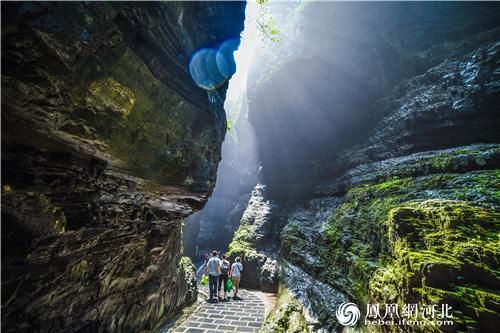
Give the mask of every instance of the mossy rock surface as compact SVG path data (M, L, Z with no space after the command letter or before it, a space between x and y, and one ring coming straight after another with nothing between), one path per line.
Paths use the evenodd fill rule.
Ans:
M294 298L286 287L281 283L278 290L278 298L276 304L267 317L263 326L259 331L259 333L309 333L307 322L302 312L302 305Z
M341 205L337 208L323 232L324 243L320 244L319 249L322 266L318 277L338 288L362 303L389 303L448 304L452 306L456 331L468 327L480 330L492 329L499 322L490 315L499 312L499 294L498 285L500 264L498 233L500 229L499 192L499 170L484 170L461 174L450 173L408 178L393 177L383 182L366 184L348 191Z
M266 186L262 184L257 184L252 192L238 230L234 233L233 241L229 244L228 255L232 261L238 256L241 257L245 272L242 277L241 283L242 287L258 289L269 292L277 292L279 277L278 257L280 225L281 221L279 214L276 213L277 206L272 200L268 200Z

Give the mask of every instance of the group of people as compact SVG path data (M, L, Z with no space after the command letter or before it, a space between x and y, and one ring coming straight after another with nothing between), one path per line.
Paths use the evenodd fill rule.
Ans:
M210 301L222 301L220 300L228 301L227 292L228 294L228 280L231 279L234 293L233 299L239 299L237 295L243 268L240 257L236 257L235 262L231 265L225 255L221 255L217 251L213 251L211 257L206 261L204 274L208 276L210 295ZM224 298L220 297L222 286L224 289Z

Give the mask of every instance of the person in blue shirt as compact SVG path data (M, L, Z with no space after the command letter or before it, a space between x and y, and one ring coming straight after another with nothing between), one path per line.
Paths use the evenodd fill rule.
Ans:
M221 260L217 256L218 252L214 250L211 257L206 264L205 271L206 275L208 272L209 282L210 297L209 301L217 301L218 283L219 277L221 270Z

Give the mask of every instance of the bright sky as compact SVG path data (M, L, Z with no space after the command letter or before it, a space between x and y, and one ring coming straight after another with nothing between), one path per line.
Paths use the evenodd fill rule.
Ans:
M236 117L241 106L236 103L246 89L246 85L249 67L255 53L261 46L262 41L258 31L256 21L259 11L259 5L253 0L247 1L245 23L244 31L241 36L241 43L238 50L234 54L236 65L236 72L230 80L226 98L227 102L226 107L226 113L229 120L233 122L236 120L232 117ZM230 108L237 107L239 110L230 110Z

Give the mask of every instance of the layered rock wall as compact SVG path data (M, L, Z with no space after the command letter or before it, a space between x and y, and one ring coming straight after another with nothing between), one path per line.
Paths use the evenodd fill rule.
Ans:
M219 166L216 186L204 209L199 213L193 215L185 222L184 233L184 245L186 252L195 262L203 259L202 254L213 250L226 251L238 227L250 199L252 190L258 179L258 165L255 152L255 139L251 125L246 118L246 110L239 110L239 115L231 130L227 135L222 147L222 160ZM226 108L227 113L231 110ZM195 253L198 248L198 254Z
M421 148L408 149L407 153L447 147L447 142L453 138L449 131L430 128L434 118L423 108L431 109L442 118L441 122L436 121L437 126L446 126L454 118L458 127L458 119L473 119L484 124L471 124L470 137L454 138L454 145L482 142L495 142L495 131L488 120L496 115L483 115L484 105L493 102L494 96L486 86L482 91L474 91L473 83L459 82L473 76L474 69L457 68L467 65L468 58L460 65L454 59L475 51L486 57L482 61L491 62L482 67L484 71L491 71L493 58L486 60L489 46L498 39L498 10L496 6L478 6L471 3L455 4L392 3L367 5L359 3L319 3L306 5L301 11L287 9L285 18L278 23L283 32L296 15L300 17L296 26L283 33L282 42L272 46L256 63L249 75L249 118L255 129L263 168L263 180L270 186L269 191L279 196L295 197L304 195L323 179L339 176L353 166L386 157L395 149L401 150L392 156L406 153L402 150L422 140ZM352 146L361 144L374 135L375 126L384 117L392 113L403 90L415 94L429 88L425 94L432 93L433 81L440 78L439 70L453 73L441 89L448 90L441 100L420 107L423 98L411 107L423 117L430 117L418 121L424 132L414 131L414 137L394 143L394 147L380 147L386 154L377 153L375 149L365 152L364 157L351 162ZM395 120L393 124L388 124L394 131L387 135L386 140L393 134L398 136L418 125L407 120L399 122ZM470 104L471 98L478 104L475 110L482 115L476 117L471 113L454 112L460 108L465 111L467 105L452 104L460 99ZM455 84L464 86L455 96L452 91ZM462 78L456 75L465 70L470 72ZM489 80L487 74L477 80ZM441 69L429 70L441 64ZM441 106L444 112L436 111Z
M196 50L203 47L216 47L225 40L239 37L244 21L244 3L231 2L217 3L142 3L100 2L50 3L25 2L21 3L2 3L2 329L6 332L46 332L50 331L95 332L125 332L151 330L196 297L192 264L181 255L181 223L189 215L203 207L214 185L226 123L223 107L227 82L208 92L196 86L189 72L189 60Z
M402 309L405 304L451 306L454 324L447 327L404 326L390 325L366 328L360 319L359 330L420 332L429 330L452 332L494 331L499 324L498 251L497 240L500 205L498 198L499 144L498 9L497 5L408 3L373 4L313 3L304 9L295 42L286 41L291 53L272 69L269 79L256 84L250 102L249 117L257 132L265 192L250 202L231 247L233 255L245 255L244 265L254 269L243 276L241 284L262 289L261 277L273 274L272 286L278 290L279 304L264 327L264 332L321 332L344 331L334 315L338 305L347 301L355 302L364 313L367 303L396 304ZM271 260L279 264L271 267L261 264Z

